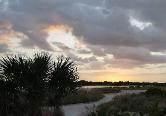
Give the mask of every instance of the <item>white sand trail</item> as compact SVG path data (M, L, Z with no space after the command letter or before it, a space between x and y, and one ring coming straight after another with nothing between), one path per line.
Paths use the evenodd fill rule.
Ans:
M102 99L98 101L94 102L87 103L83 103L68 105L63 106L62 108L64 112L65 116L83 116L83 113L85 113L88 107L89 108L94 108L92 107L97 106L104 103L111 101L113 97L121 94L129 94L133 93L137 94L141 92L143 92L146 90L124 90L119 93L115 93L105 94L105 97Z

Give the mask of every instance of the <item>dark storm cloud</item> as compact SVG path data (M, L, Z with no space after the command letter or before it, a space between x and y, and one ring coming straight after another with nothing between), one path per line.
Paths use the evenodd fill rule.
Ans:
M166 19L164 11L164 4L166 5L165 1L161 4L156 1L136 1L126 0L128 1L117 1L113 0L107 5L106 9L110 11L111 12L110 14L105 16L105 14L100 12L102 11L100 9L98 12L94 6L86 5L82 6L85 10L80 13L84 14L85 13L84 17L82 17L83 21L79 21L81 22L79 24L75 26L75 31L74 31L76 35L84 35L86 41L91 44L107 46L115 45L120 46L137 46L135 47L139 46L144 47L153 51L159 50L165 50L166 48L164 44L166 43L165 34L165 28L159 25L165 25L165 21L163 19ZM131 16L136 18L138 20L144 22L151 22L153 26L146 28L142 31L137 28L133 27L130 23L129 20ZM157 7L147 7L149 6L153 6L157 5ZM133 8L133 4L138 5ZM158 18L163 18L162 19L159 20ZM129 6L125 5L128 4ZM157 18L156 20L155 17L157 17ZM92 11L90 12L87 11Z
M21 32L27 36L28 38L22 40L22 45L25 47L32 47L36 46L42 49L49 50L53 50L52 48L46 40L47 36L48 36L47 33L41 31L42 26L44 25L51 24L56 22L53 14L53 10L51 13L50 9L54 7L51 7L51 3L49 1L47 2L43 0L36 1L30 0L26 1L28 0L11 0L13 1L9 1L7 9L3 10L4 9L1 9L0 14L1 15L0 19L2 20L6 20L10 21L13 26L13 29L16 31Z
M48 35L46 32L41 31L42 26L56 24L62 24L70 26L73 28L73 34L79 37L83 37L83 40L94 55L100 56L104 56L107 54L113 54L116 59L121 61L125 61L135 65L136 66L141 63L143 64L152 63L162 63L166 61L166 56L155 56L150 54L151 51L163 52L166 51L166 21L165 23L166 17L165 8L166 4L165 0L125 0L8 0L9 4L7 5L4 4L4 0L0 3L0 20L8 20L13 25L13 29L17 32L21 32L28 37L27 38L23 38L21 44L25 47L30 47L32 48L36 46L42 49L49 50L53 50L50 44L46 39ZM141 24L150 23L151 25L141 30L138 24L132 25L131 22L131 18L133 18ZM85 52L87 51L77 51L80 52Z

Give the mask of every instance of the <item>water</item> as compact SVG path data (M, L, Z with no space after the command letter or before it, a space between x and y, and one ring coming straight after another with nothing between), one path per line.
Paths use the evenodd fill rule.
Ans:
M94 102L86 103L82 103L70 105L66 105L62 107L62 108L64 112L65 116L83 116L83 115L87 110L88 108L92 108L107 102L111 101L113 97L114 97L121 94L126 94L135 93L137 94L141 92L144 92L144 90L124 90L119 93L115 93L105 94L105 97L102 99L98 101Z
M81 88L85 89L83 88L87 89L100 88L113 87L111 88L118 87L124 87L129 88L129 86L82 86Z

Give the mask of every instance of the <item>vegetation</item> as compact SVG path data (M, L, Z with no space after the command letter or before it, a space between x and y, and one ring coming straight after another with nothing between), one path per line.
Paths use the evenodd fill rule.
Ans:
M64 105L69 104L84 103L90 102L97 101L103 98L104 96L104 94L113 93L118 93L122 91L120 90L145 90L148 88L142 87L104 87L102 88L85 89L82 89L75 92L66 96L65 98L64 96L63 103Z
M131 86L127 87L110 87L114 90L118 90L116 91L121 90L146 90L150 88L151 88L153 87L149 87L143 86L144 87L140 86Z
M147 91L147 92L139 94L129 94L117 96L111 101L107 103L103 104L98 107L97 108L95 112L94 111L93 116L163 116L166 114L166 99L165 95L166 91L161 90L161 89L156 88L152 88L148 90ZM92 115L88 114L88 116L92 116Z
M91 89L94 91L105 94L110 93L118 93L123 89L119 88L114 88L110 87L106 87L104 88L97 88Z
M70 94L65 97L64 96L63 103L64 104L70 104L83 103L97 101L103 98L104 96L101 92L95 91L91 90L93 91L79 90L77 92Z
M84 103L97 101L103 98L104 96L104 94L113 93L118 93L122 90L119 88L118 89L116 88L104 87L106 88L101 88L85 89L80 89L77 91L73 93L68 95L65 97L64 96L63 103L64 104L69 104Z
M10 56L5 57L0 60L0 114L3 116L43 116L47 115L52 116L54 115L59 116L64 115L59 107L63 104L67 104L82 103L87 102L96 101L104 97L104 93L116 93L122 90L133 90L148 89L144 94L134 95L124 95L118 96L108 103L102 105L90 112L89 116L130 116L134 115L141 116L145 115L148 116L164 116L166 113L166 90L163 84L153 83L153 89L151 85L143 83L143 87L140 83L136 83L139 85L131 85L132 83L128 82L123 82L113 83L117 87L98 88L93 89L89 90L77 90L78 78L78 73L74 63L68 58L62 56L58 57L56 61L52 60L52 58L49 54L43 53L35 54L33 58L17 55L19 56L8 57ZM83 83L81 80L78 85L82 85L80 82ZM110 82L103 82L107 84L110 84ZM120 85L124 85L124 87L118 87ZM127 83L131 86L125 86Z
M90 81L80 80L78 83L79 86L112 86L119 87L117 86L131 87L129 86L134 87L144 87L142 88L147 87L145 88L154 87L164 87L165 88L166 87L166 83L162 83L152 82L154 83L146 82L131 82L127 81L123 82L124 81L114 82L105 81L103 82L94 82Z
M166 90L163 90L159 88L151 88L146 91L146 96L155 96L166 97Z
M42 108L48 106L50 100L54 109L58 109L61 104L62 100L63 97L68 94L72 92L76 89L76 83L78 79L78 75L77 70L74 64L69 58L60 57L56 60L58 61L53 61L51 56L45 53L40 53L42 54L35 54L33 58L26 57L22 56L5 57L0 60L0 114L4 116L38 116L42 115Z

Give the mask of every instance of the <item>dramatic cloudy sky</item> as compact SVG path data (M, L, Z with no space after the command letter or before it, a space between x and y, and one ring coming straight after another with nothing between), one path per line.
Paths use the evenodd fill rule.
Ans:
M7 54L31 54L42 51L46 51L56 56L63 54L72 58L77 64L81 79L97 81L101 81L105 80L110 81L117 81L121 80L137 81L164 82L166 81L166 7L166 0L0 0L0 55L1 57Z

